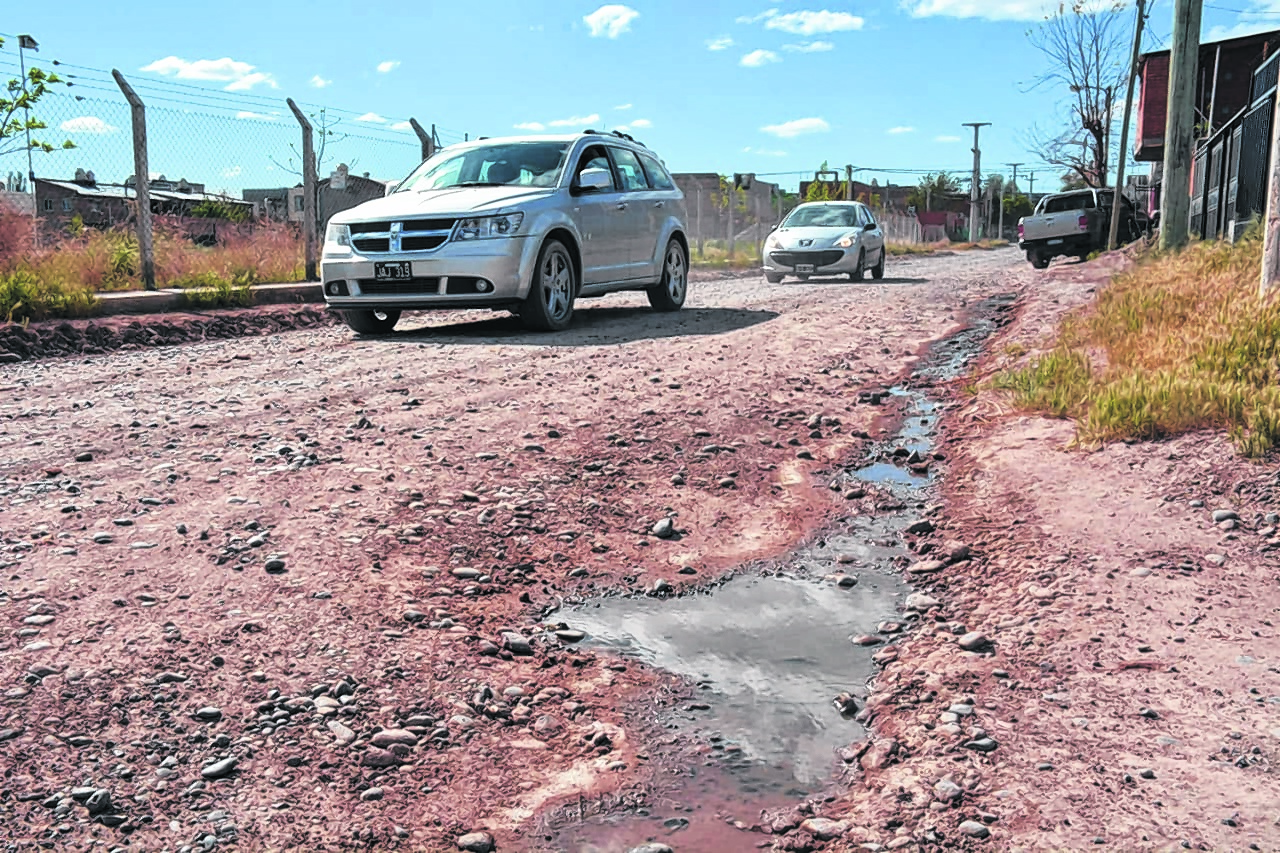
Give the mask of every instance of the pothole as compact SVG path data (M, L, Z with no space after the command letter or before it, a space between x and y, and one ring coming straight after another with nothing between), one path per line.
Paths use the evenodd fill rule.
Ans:
M910 590L898 571L911 559L901 532L922 521L939 460L932 443L941 404L927 396L933 384L954 378L978 352L982 342L1006 320L1014 295L989 298L973 307L969 328L937 343L907 381L887 392L902 404L902 426L893 438L874 447L870 459L842 474L849 484L869 484L886 498L876 516L843 519L818 540L769 565L754 566L709 590L668 599L641 596L601 598L560 612L555 618L587 633L586 644L678 674L695 686L695 695L659 722L698 744L709 768L726 775L733 790L713 800L721 812L737 802L749 822L760 803L811 796L829 785L838 763L836 751L866 734L851 712L863 705L877 666L875 655L910 625L902 604ZM671 808L602 816L566 829L559 841L567 851L621 850L647 840L724 826L697 768L688 768L665 794ZM718 850L749 849L749 836L720 839Z

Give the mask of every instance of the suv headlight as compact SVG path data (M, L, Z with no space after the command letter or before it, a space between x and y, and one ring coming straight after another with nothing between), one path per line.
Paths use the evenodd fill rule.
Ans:
M523 213L517 212L505 215L464 219L457 224L456 239L463 240L484 239L514 236L523 221Z
M857 242L858 236L858 232L847 234L835 242L834 246L841 248L850 248Z
M346 225L331 223L327 227L325 239L324 254L337 253L330 251L344 249L349 252L352 248L350 228Z

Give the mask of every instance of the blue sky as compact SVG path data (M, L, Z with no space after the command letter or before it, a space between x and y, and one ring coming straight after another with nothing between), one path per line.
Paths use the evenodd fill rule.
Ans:
M396 178L413 164L415 149L402 121L410 115L441 127L446 142L463 135L500 135L530 129L626 128L656 150L674 171L786 173L778 178L789 187L823 162L874 169L970 169L971 132L962 122L990 121L982 136L984 172L1004 171L1008 162L1038 163L1025 142L1033 125L1051 123L1060 92L1027 89L1043 62L1025 35L1053 0L787 0L760 2L642 0L538 3L503 0L382 4L348 0L277 1L208 5L140 0L123 3L11 4L0 16L0 34L32 33L40 42L39 61L60 60L77 78L84 101L50 103L50 123L82 147L36 167L37 174L71 172L80 161L104 174L127 170L127 116L105 72L115 67L145 89L154 123L169 121L151 164L232 191L246 185L280 185L289 170L287 143L294 135L283 101L287 95L312 105L327 105L349 135L334 155L385 178ZM1280 26L1280 0L1211 0L1203 11L1206 38ZM1172 0L1156 0L1150 25L1156 42L1168 37ZM9 37L0 56L0 77L16 72L16 41ZM859 176L914 184L915 177L866 171ZM1040 170L1037 189L1055 181L1053 172ZM0 176L16 164L0 161Z

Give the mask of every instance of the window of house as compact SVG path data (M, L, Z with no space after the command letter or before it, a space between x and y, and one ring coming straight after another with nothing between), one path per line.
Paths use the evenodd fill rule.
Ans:
M50 212L54 210L54 201L51 199L45 199L43 203L43 207L45 211Z
M72 200L69 198L64 198L62 201L62 210L65 212L70 212L73 208Z
M304 210L304 197L300 195L294 197L295 201L294 207L295 211L299 211L300 212Z

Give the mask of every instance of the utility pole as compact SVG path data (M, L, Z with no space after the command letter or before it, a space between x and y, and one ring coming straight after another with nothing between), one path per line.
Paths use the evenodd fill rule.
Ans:
M980 155L979 138L980 128L992 124L988 122L973 122L971 123L963 123L963 126L973 127L974 133L974 145L973 150L974 158L971 188L970 221L970 231L969 238L971 242L976 242L978 238L979 212Z
M852 188L852 175L853 169L852 165L846 165L845 170L845 182L844 193L846 201L853 201Z
M1163 186L1160 215L1160 248L1164 250L1181 248L1189 239L1190 173L1194 150L1195 95L1202 7L1202 0L1175 0L1170 65L1168 105L1163 166Z
M1029 201L1034 192L1035 173L1032 170L1029 177Z
M1140 58L1141 40L1146 16L1145 0L1137 0L1135 31L1131 63L1123 119L1117 167L1117 178L1112 209L1108 242L1108 250L1113 250L1117 247L1119 222L1122 206L1122 194L1124 186L1128 138L1135 84Z
M1017 190L1017 178L1019 165L1020 166L1025 164L1021 162L1011 163L1005 164L1012 168L1012 174L1011 185L1015 194Z

